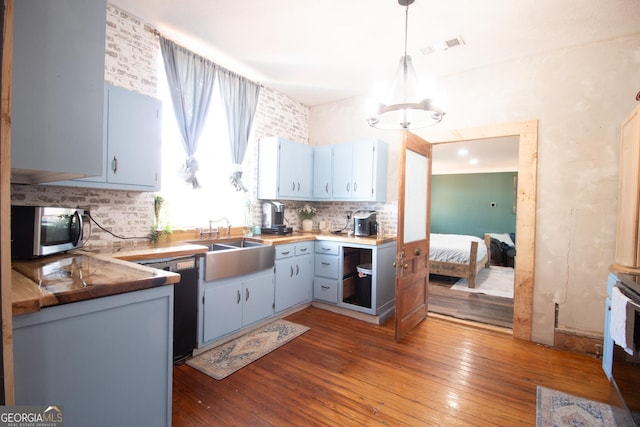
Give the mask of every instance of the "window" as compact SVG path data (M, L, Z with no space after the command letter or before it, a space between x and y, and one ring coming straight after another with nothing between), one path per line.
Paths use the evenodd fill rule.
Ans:
M162 189L160 194L166 201L167 223L176 228L191 228L208 226L210 220L217 220L224 217L234 226L244 225L245 221L246 205L248 198L247 193L237 192L229 182L232 166L228 133L224 107L221 101L217 84L215 85L206 123L200 138L195 156L199 165L199 170L196 175L202 188L194 190L190 183L186 183L179 174L186 158L181 135L178 129L163 65L160 61L159 70L158 95L163 102L162 125Z

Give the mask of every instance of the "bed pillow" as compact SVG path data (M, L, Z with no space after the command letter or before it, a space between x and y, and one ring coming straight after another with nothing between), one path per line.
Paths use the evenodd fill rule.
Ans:
M515 244L508 233L490 233L490 237L500 241L500 242L504 243L510 247L515 247Z

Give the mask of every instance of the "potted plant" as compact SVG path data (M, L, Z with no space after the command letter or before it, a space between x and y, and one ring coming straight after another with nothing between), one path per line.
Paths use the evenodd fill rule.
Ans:
M299 211L302 221L302 225L301 227L303 231L311 231L313 228L313 223L312 218L317 214L317 209L307 204L302 207Z

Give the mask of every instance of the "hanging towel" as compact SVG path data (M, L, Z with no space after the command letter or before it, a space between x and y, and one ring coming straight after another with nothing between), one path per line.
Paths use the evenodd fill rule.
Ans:
M621 292L619 288L614 286L612 292L611 320L610 323L610 334L615 343L624 349L629 355L634 355L634 341L633 343L634 323L633 312L635 311L633 302L625 295ZM627 322L628 316L630 317L629 322Z

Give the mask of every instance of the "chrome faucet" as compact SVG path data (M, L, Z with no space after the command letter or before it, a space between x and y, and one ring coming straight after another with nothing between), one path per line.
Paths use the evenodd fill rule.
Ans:
M203 229L200 229L200 237L202 238L206 235L211 236L215 234L215 238L220 238L220 227L221 226L217 225L214 230L213 225L214 223L218 223L224 221L226 222L227 233L227 237L231 237L231 224L227 218L222 218L217 220L209 220L208 232Z

